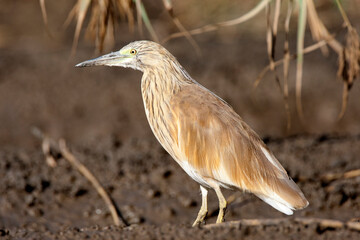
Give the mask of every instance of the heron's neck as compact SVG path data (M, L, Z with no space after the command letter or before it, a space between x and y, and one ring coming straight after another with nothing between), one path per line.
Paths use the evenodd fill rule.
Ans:
M170 152L171 148L168 144L168 140L174 137L169 135L169 131L168 129L170 125L168 121L171 117L170 116L172 111L170 105L171 98L179 92L185 84L193 84L190 77L188 79L181 74L179 75L177 71L171 71L171 68L167 71L159 71L150 69L144 71L141 84L142 95L146 114L149 124L155 136L166 150Z
M179 92L184 84L189 84L184 81L182 76L179 76L176 72L168 71L159 71L151 69L146 69L144 72L141 83L141 87L142 95L144 103L145 110L149 121L153 117L159 114L163 114L165 110L166 111L170 111L169 106L170 101L172 96ZM157 112L161 110L161 113Z
M165 101L169 98L174 94L181 90L182 86L194 83L195 82L180 65L180 68L172 69L174 68L166 67L157 69L153 69L149 68L144 70L144 72L141 85L143 97L147 95L153 95L156 99L161 101Z
M156 105L166 102L168 102L172 95L177 93L182 87L175 81L171 80L172 77L167 77L160 73L156 73L152 71L144 71L141 83L141 87L142 95L145 107L146 110L151 109Z

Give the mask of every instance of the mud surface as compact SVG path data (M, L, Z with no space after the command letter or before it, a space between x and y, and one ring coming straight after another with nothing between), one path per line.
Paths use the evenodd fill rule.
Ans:
M297 222L295 218L326 219L357 222L360 216L360 177L327 181L320 178L326 173L341 173L360 168L360 107L358 103L360 92L359 84L355 82L344 119L336 121L341 105L342 83L336 79L336 56L331 54L326 58L319 53L312 53L305 58L303 99L306 121L302 126L296 116L293 96L290 100L292 127L288 133L285 128L286 120L282 99L272 74L268 74L256 90L252 92L252 84L257 75L267 63L265 37L265 30L257 25L253 29L251 24L196 37L204 55L199 59L185 39L171 41L166 46L179 60L194 78L230 103L234 108L260 135L304 192L310 203L309 207L288 218L250 194L228 191L224 191L225 196L235 199L228 208L225 220L289 218L280 224L253 226L235 225L231 226L190 228L202 203L198 186L171 158L155 140L145 118L140 91L141 73L126 69L109 68L75 69L74 64L94 56L92 46L83 40L75 57L69 60L73 28L62 32L58 29L71 7L71 1L49 1L50 22L56 38L50 39L44 30L38 1L0 1L0 167L0 238L11 239L196 239L360 239L360 231L344 227L324 226L315 222L306 224ZM46 164L41 148L41 142L30 133L35 125L53 139L64 138L73 154L92 171L112 197L129 226L116 227L104 202L89 182L58 154L57 166L53 168ZM210 192L207 224L214 223L217 215L217 200L214 192ZM141 37L123 33L116 44L115 49ZM166 14L160 14L154 24L165 33L175 30L159 20L166 19ZM341 27L332 16L328 23L335 30ZM355 14L350 15L359 30L360 17ZM126 24L120 25L117 30L128 33ZM294 84L290 83L290 95L294 96ZM326 7L322 15L328 14Z
M51 168L45 164L43 155L39 150L21 151L15 148L5 149L1 152L1 168L2 183L0 188L1 196L1 222L4 235L20 237L38 237L83 238L87 235L91 238L114 237L156 239L162 237L171 239L198 238L216 239L220 236L227 238L247 236L251 239L261 239L269 235L277 239L288 234L295 238L301 238L305 236L338 239L342 239L359 236L359 232L347 229L322 228L316 224L303 225L293 221L293 217L289 217L289 222L271 226L205 229L191 229L191 223L195 218L201 201L198 185L187 176L171 159L155 141L135 139L120 143L118 139L108 139L101 147L97 145L73 148L72 152L94 172L115 201L130 227L122 228L112 226L112 219L106 206L91 185L63 159L58 160L57 168ZM304 210L296 213L294 217L323 218L347 221L360 215L359 186L360 178L344 179L331 182L320 180L322 173L343 172L360 168L358 157L360 153L360 135L351 137L295 137L283 139L269 139L268 144L303 190L311 204ZM252 195L225 191L226 197L235 194L236 199L229 207L226 217L227 221L258 218L280 218L285 217ZM209 199L209 215L207 223L212 223L216 220L217 208L217 201L213 192Z

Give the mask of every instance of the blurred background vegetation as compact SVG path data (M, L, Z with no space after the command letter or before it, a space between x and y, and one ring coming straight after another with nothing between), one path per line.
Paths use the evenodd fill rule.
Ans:
M33 145L30 130L32 126L38 126L54 137L63 136L74 142L92 141L115 135L124 138L130 133L140 137L151 136L150 131L141 129L146 125L139 90L139 81L132 81L127 79L140 80L141 74L129 70L113 69L78 70L73 68L74 64L102 53L117 50L130 41L142 39L150 39L161 43L174 54L194 78L230 103L243 118L263 136L282 136L303 133L328 133L353 134L360 133L358 122L360 111L358 104L359 88L354 82L359 74L359 55L360 1L297 0L289 1L222 1L216 0L194 1L90 0L58 1L49 0L29 1L15 0L9 1L1 0L0 43L0 119L2 123L0 143Z

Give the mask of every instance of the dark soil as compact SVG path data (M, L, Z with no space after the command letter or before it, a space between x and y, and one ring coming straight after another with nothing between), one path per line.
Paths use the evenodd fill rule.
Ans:
M251 24L195 37L204 53L199 59L186 39L172 40L166 45L194 78L230 103L234 108L262 137L303 191L310 203L309 207L288 217L289 221L269 226L247 226L208 228L191 228L201 203L199 187L167 154L152 135L144 113L140 90L141 73L126 69L112 68L74 69L74 64L94 56L92 46L83 40L75 57L69 60L73 28L62 32L58 29L72 5L72 1L48 1L50 26L55 35L53 39L46 35L37 1L0 1L0 230L0 239L174 239L282 239L360 239L360 232L347 228L323 227L316 223L302 224L294 221L294 217L336 219L344 222L360 218L360 177L326 182L319 177L328 173L341 173L360 168L360 108L359 104L360 88L356 81L351 91L347 112L341 122L336 120L341 104L342 82L336 79L337 56L331 54L326 58L318 52L305 56L303 99L306 122L303 126L298 122L294 104L294 77L290 79L292 127L288 133L285 128L286 119L281 95L271 73L267 75L258 88L252 92L252 85L257 75L267 63L265 36L265 30L258 26L250 31ZM30 134L34 125L53 139L64 138L73 154L93 172L114 200L129 227L116 227L104 202L87 180L59 155L56 168L47 166L41 147L41 141ZM236 199L228 208L225 220L282 218L286 217L252 195L239 192L225 191L226 197L235 194ZM126 24L120 24L117 29L119 34L115 49L142 37L128 33ZM209 198L209 215L206 223L215 223L218 203L215 194L211 192ZM160 14L155 25L165 35L173 29L159 20L166 19L166 14ZM356 27L360 28L359 13L350 15ZM337 30L342 27L333 20L332 29ZM324 17L332 9L324 8ZM294 65L290 71L294 76Z

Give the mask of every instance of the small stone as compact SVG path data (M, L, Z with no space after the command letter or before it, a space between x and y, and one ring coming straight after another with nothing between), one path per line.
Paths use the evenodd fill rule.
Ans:
M7 229L0 229L0 236L4 236L9 235L9 230Z

